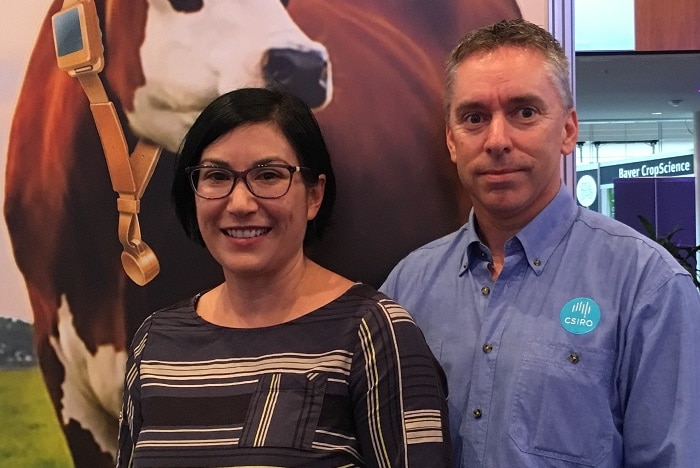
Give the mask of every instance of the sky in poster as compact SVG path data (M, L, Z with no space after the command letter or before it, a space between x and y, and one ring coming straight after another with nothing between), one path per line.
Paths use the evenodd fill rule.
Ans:
M30 53L40 24L48 10L51 0L13 0L4 4L4 11L0 18L0 92L0 166L2 170L0 180L0 205L4 205L4 173L8 135L13 111L19 89ZM4 219L0 223L0 298L0 316L19 318L26 321L31 321L31 313L25 285L14 260ZM28 155L28 162L31 162L31 155Z

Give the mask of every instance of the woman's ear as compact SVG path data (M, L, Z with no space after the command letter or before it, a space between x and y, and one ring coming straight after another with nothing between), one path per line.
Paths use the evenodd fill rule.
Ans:
M318 176L318 181L312 186L307 186L307 220L310 220L314 219L319 210L324 197L326 178L324 174Z

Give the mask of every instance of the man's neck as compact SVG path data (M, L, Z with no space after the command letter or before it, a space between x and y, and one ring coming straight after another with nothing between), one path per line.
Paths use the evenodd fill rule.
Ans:
M512 224L499 220L487 215L479 215L475 209L475 225L479 238L489 249L491 253L492 259L489 265L489 270L494 281L498 278L503 267L505 256L504 248L507 241L517 234L523 226L519 224Z

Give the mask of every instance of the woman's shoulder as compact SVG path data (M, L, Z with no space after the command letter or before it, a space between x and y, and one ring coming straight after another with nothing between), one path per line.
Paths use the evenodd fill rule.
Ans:
M176 326L180 324L192 324L196 319L195 306L202 293L194 296L184 299L153 312L145 318L135 333L132 342L132 346L142 341L154 327L159 328L163 327Z
M360 282L354 283L337 298L334 302L349 304L355 304L374 305L379 303L384 300L388 300L388 297L370 285Z
M383 293L372 286L364 283L356 283L336 300L337 304L343 306L350 313L360 319L369 316L385 316L387 320L393 323L397 321L408 321L413 322L413 320L405 308Z

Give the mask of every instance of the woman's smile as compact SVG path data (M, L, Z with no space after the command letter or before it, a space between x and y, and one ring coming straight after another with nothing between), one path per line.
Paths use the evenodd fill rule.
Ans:
M262 236L270 232L271 228L239 228L235 229L225 229L224 232L229 237L245 239L250 238L254 238Z

